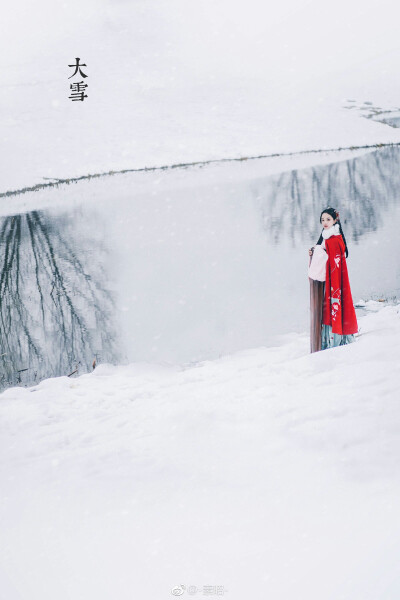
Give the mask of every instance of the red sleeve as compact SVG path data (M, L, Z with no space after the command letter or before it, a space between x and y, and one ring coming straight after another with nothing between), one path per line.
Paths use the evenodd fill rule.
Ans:
M344 257L341 243L339 237L333 236L327 245L330 277L330 288L329 292L330 302L330 308L332 328L332 333L342 334L342 291L341 287L342 277L342 266Z

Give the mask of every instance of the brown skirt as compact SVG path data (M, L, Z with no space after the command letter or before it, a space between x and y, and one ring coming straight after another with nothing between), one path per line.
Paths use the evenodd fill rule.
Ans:
M310 286L310 352L313 353L321 350L321 333L323 313L323 305L325 286L325 282L316 281L309 278Z

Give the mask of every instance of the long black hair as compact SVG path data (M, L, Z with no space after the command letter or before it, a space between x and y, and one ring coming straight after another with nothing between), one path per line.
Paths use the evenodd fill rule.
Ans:
M335 209L331 207L328 207L322 211L320 217L320 223L322 223L322 215L325 213L329 214L335 221L335 218L339 226L339 230L344 242L345 246L345 253L346 259L348 256L348 249L345 237L343 231L341 223L339 217L339 212ZM322 243L323 239L322 232L318 240L317 245L323 244Z

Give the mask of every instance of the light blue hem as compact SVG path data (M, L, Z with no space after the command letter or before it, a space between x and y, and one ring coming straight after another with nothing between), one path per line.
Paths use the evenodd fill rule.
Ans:
M323 324L321 331L321 350L334 347L345 345L354 342L355 338L354 334L348 335L343 335L332 333L332 326Z

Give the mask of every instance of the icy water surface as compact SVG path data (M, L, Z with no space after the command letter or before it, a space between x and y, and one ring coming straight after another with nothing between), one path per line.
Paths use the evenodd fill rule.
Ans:
M352 156L341 154L227 163L186 169L119 175L0 200L0 239L1 274L0 279L0 387L33 384L46 377L88 372L99 362L161 361L188 364L243 349L278 343L280 335L309 330L308 247L316 242L320 234L319 214L328 205L339 208L349 248L348 268L354 300L400 297L399 237L400 215L399 149L391 147Z

